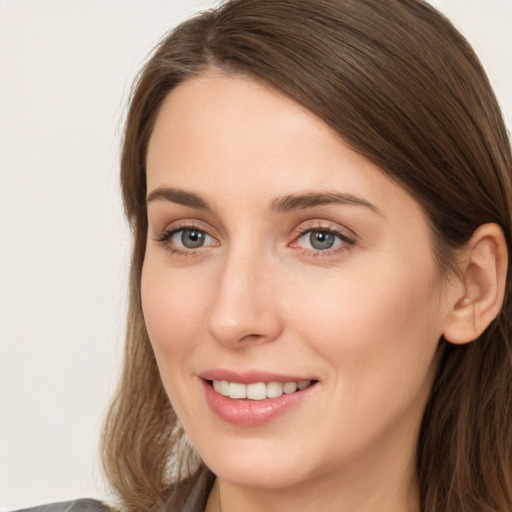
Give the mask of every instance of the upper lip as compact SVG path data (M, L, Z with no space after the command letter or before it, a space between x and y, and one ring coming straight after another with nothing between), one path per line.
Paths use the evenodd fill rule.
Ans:
M201 372L197 375L202 379L208 381L216 380L247 384L262 382L279 382L283 383L290 382L299 382L309 380L319 380L313 377L293 374L284 374L272 372L255 370L241 371L243 372L224 369L212 369Z

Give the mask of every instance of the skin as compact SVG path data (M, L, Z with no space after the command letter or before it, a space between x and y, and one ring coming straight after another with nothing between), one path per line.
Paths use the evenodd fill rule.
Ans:
M199 195L209 208L180 204L159 196L148 202L149 231L142 277L142 300L145 319L165 389L191 442L210 469L218 476L206 510L257 511L415 512L419 507L414 465L414 452L423 411L433 382L438 344L447 318L465 291L458 279L442 282L436 272L428 224L420 205L405 190L367 160L353 151L316 116L274 90L251 79L212 73L177 86L164 102L150 140L147 159L148 196L157 189L171 188ZM209 369L258 370L317 378L317 390L270 423L254 427L242 427L222 421L208 407L199 373ZM276 212L268 206L276 197L308 193L345 193L373 205L327 204ZM194 250L181 247L181 232L162 242L163 234L193 226L205 234L205 245ZM319 251L308 243L311 230L340 232L333 249Z

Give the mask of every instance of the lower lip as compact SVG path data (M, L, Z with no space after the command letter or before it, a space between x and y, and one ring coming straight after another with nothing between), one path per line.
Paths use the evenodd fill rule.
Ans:
M207 402L211 410L224 421L240 426L247 427L263 425L273 420L280 415L297 405L316 388L318 383L312 384L306 389L289 394L284 394L279 397L261 400L239 399L232 399L216 392L209 382L203 380L203 385Z

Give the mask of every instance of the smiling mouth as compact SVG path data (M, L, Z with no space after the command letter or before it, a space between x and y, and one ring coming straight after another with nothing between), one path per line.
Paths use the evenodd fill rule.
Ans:
M209 383L217 393L232 399L242 400L246 399L250 400L259 401L272 398L277 398L283 395L289 395L303 390L318 382L314 380L292 381L283 383L283 382L272 381L267 383L263 382L259 382L247 384L236 382L231 382L224 380L210 380Z

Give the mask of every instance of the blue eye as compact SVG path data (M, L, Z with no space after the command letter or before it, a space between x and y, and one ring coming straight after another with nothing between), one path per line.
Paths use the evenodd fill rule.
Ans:
M297 240L298 242L303 248L315 251L327 251L343 245L352 245L354 242L341 234L332 230L320 229L310 229L303 233Z
M310 232L308 241L311 247L317 250L324 250L333 248L337 240L334 234L324 231L313 231Z
M195 228L185 228L173 232L169 238L171 244L176 247L188 249L196 249L212 243L213 238L203 231Z

